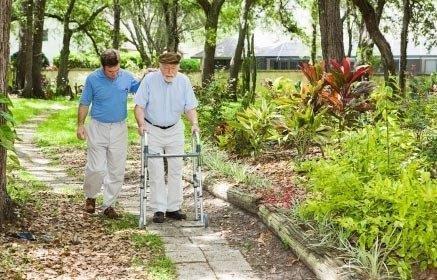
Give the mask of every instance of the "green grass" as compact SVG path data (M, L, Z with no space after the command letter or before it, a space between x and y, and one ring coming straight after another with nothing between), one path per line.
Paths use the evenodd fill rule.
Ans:
M11 176L8 176L7 192L13 201L19 204L24 204L34 199L35 197L34 195L36 192L48 190L48 187L41 182L37 180L34 176L27 172L23 170L15 170Z
M135 215L128 213L123 213L123 214L120 219L111 220L109 219L105 219L105 224L109 233L113 234L117 232L131 229L135 229L138 228L138 219Z
M76 137L77 119L77 107L70 106L67 109L57 112L52 115L45 121L40 124L37 129L36 140L37 144L42 147L53 146L74 147L81 148L85 147L85 142L80 140Z
M21 98L11 98L13 105L14 106L10 108L17 124L21 124L25 122L35 116L44 112L55 109L57 107L63 106L67 106L71 103L76 103L74 102L70 102L64 99L54 100L27 99Z
M251 171L249 167L245 165L235 162L229 160L224 152L219 150L215 147L207 145L203 145L203 162L208 168L214 172L226 177L238 183L242 183L247 186L253 188L267 188L271 186L271 183L267 179L263 178Z
M77 123L77 102L72 102L67 104L64 109L53 114L45 121L40 124L37 129L36 140L37 144L41 147L48 147L53 146L71 148L78 148L82 149L86 147L86 142L78 139L76 135ZM128 138L130 144L134 144L139 143L139 137L136 130L137 126L134 118L133 109L133 103L130 98L128 106L128 118L127 122L129 131Z
M146 250L150 252L150 256L147 260L138 256L133 256L131 262L133 266L144 268L152 279L161 280L169 280L176 279L176 269L174 264L165 254L164 244L162 240L158 235L136 230L138 226L138 218L132 214L124 213L121 219L115 220L105 220L105 224L110 234L116 234L119 232L129 231L130 240L136 251Z
M133 233L131 237L131 239L133 243L135 248L138 249L145 247L148 247L151 251L153 253L157 253L162 252L164 245L162 240L158 235L154 234L137 233Z
M154 258L150 263L149 261L147 269L152 279L161 280L168 280L177 279L176 276L176 269L174 264L169 258L164 256L159 256L161 257Z

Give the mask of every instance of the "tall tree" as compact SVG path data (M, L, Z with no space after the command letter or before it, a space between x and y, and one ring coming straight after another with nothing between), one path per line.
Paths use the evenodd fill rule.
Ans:
M51 6L51 12L46 13L47 16L58 19L63 25L63 32L62 47L60 55L58 73L56 81L56 93L62 95L66 95L70 92L68 76L69 69L68 68L68 62L70 51L70 44L73 34L77 32L82 32L87 29L87 28L101 12L108 7L106 4L99 6L99 1L95 2L88 2L77 0L70 0L68 3L62 2L55 6L56 5ZM75 9L76 5L79 7ZM73 23L75 27L72 27Z
M0 0L0 78L0 130L4 132L7 130L6 121L3 114L7 112L7 108L5 100L7 100L7 73L9 57L9 36L10 30L11 8L11 0ZM12 217L12 213L11 201L8 195L6 188L7 181L6 176L6 166L7 152L5 146L4 133L2 133L0 140L0 227L4 224L6 219Z
M114 23L113 34L113 40L112 47L115 49L119 49L120 45L120 29L121 13L121 9L120 0L113 0Z
M255 3L255 0L243 0L241 4L241 11L239 21L239 32L238 39L236 47L233 58L231 61L230 69L229 84L229 91L236 101L237 96L236 94L238 82L238 75L240 71L242 63L242 56L244 45L244 41L247 35L248 30L249 26L249 16L251 9Z
M43 61L44 55L42 51L42 47L44 28L44 15L46 3L46 0L35 0L34 26L33 43L33 51L32 66L33 92L32 97L40 98L44 98L44 94L42 86L42 73Z
M322 52L324 60L328 61L332 59L342 60L345 55L344 51L343 34L343 27L340 15L340 0L318 0L319 20L321 39ZM328 66L329 64L325 64Z
M408 0L403 0L403 16L401 36L400 57L399 81L400 92L405 96L405 90L406 86L405 75L407 63L407 57L408 35L408 31L410 22L412 15L412 1Z
M214 60L217 41L217 37L218 21L221 9L225 1L226 0L214 0L210 1L206 0L196 0L199 5L202 9L205 15L205 33L204 54L202 70L202 86L206 87L210 83L214 76Z
M385 74L385 80L388 81L389 75L396 76L396 71L395 64L392 51L389 44L382 33L379 28L379 22L376 11L369 2L368 0L351 0L358 8L364 20L366 28L370 36L373 41L377 46L381 54L383 62L384 68L386 69Z

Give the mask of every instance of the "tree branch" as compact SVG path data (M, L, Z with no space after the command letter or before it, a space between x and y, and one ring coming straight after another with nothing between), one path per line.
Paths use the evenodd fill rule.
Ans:
M56 19L60 21L61 22L63 22L64 18L61 16L54 14L49 13L45 13L43 14L47 17Z
M86 26L90 25L97 16L100 13L109 6L107 5L105 5L99 8L95 11L93 13L84 23L80 25L76 28L71 31L75 32L79 31L83 31L88 27Z

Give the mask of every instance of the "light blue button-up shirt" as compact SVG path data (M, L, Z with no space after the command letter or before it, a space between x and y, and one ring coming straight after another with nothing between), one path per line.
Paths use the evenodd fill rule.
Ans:
M136 92L140 82L128 71L121 69L114 80L109 79L104 73L101 67L90 74L86 79L80 102L81 105L89 106L91 103L91 110L90 114L92 118L100 122L107 123L112 123L124 121L127 116L127 97L129 92Z
M146 75L142 81L135 95L134 100L135 104L145 108L145 118L153 124L160 126L170 126L175 124L180 120L181 114L197 107L198 106L198 102L195 96L190 80L186 75L179 73L174 77L173 81L169 83L165 81L161 71L156 71Z

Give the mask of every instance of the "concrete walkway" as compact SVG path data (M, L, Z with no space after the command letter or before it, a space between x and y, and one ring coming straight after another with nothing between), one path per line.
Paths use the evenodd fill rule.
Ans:
M252 269L239 250L233 249L228 245L226 240L217 232L197 226L192 222L167 221L162 224L150 224L152 213L148 210L148 222L146 229L161 236L165 244L166 254L176 265L178 273L178 279L189 280L230 279L244 280L249 279L258 279ZM33 175L56 191L67 186L81 188L81 183L74 178L68 176L64 168L52 165L48 159L42 154L41 150L34 145L32 141L37 125L47 117L49 113L45 113L18 127L17 132L20 139L15 145L21 165ZM119 201L126 211L137 215L139 210L138 186L126 185L123 189Z

